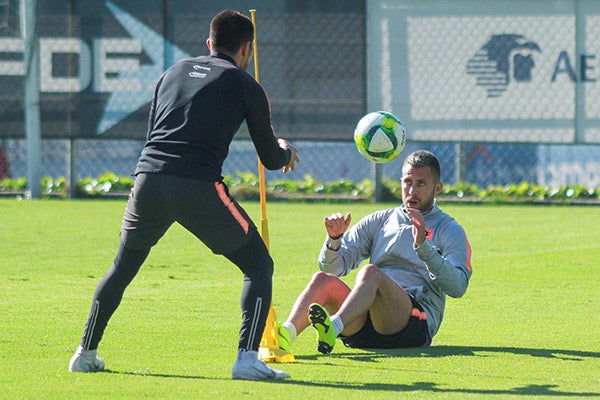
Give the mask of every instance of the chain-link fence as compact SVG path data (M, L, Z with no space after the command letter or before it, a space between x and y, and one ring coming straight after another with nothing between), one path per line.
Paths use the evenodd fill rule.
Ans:
M600 187L600 148L590 145L542 145L464 144L412 142L405 147L404 155L419 148L424 148L434 152L440 160L443 172L443 182L453 185L460 181L476 184L483 188L489 185L505 185L524 181L555 188L565 185L580 184L592 189ZM53 177L69 177L71 170L77 171L75 178L96 177L107 171L111 171L118 175L126 176L132 173L144 142L140 140L81 140L71 141L56 139L42 141L42 175ZM373 179L373 165L359 155L352 142L299 141L295 143L299 147L302 160L295 172L284 175L278 172L266 171L267 180L278 180L282 179L301 180L307 175L324 182L330 182L342 179L359 182L365 179ZM0 141L0 179L7 177L27 177L27 152L25 139L5 139ZM225 163L223 173L233 176L241 172L251 172L257 174L257 157L251 142L246 140L236 140L232 145L229 157ZM401 155L398 159L384 165L384 177L392 179L401 178ZM537 168L530 168L531 160L536 160ZM76 152L76 156L72 160L72 152Z
M409 140L404 155L417 148L431 149L441 159L444 182L466 181L484 187L526 181L550 187L578 183L593 188L600 186L600 148L599 144L529 143L506 136L500 128L492 141L487 133L479 138L473 131L485 131L486 120L468 126L470 140L461 139L460 123L443 118L421 124L422 105L435 104L447 115L463 103L441 102L438 86L427 86L427 81L452 83L458 92L452 65L427 64L437 29L450 23L436 18L430 27L420 8L415 16L403 16L386 22L406 27L406 40L393 36L388 46L409 47L407 54L417 54L430 79L414 73L412 63L397 68L396 50L373 59L368 51L373 44L368 33L368 24L385 27L385 22L367 20L367 9L375 3L394 9L409 5L435 9L437 1L358 1L293 0L263 1L258 6L246 1L199 2L188 0L76 1L38 0L35 51L39 54L41 141L41 175L54 177L75 175L74 179L98 175L107 170L126 176L133 171L145 136L149 103L156 80L164 69L177 59L208 53L204 45L211 17L223 8L234 8L243 11L256 7L260 80L271 98L274 130L299 146L302 161L288 179L303 179L307 173L324 182L345 179L358 181L373 176L373 165L358 154L351 139L356 122L376 104L390 104L393 112L406 122ZM24 85L26 69L22 59L25 51L18 0L0 0L0 176L22 177L28 175ZM243 128L232 146L223 174L257 170L256 154ZM404 88L389 84L399 102L385 103L374 99L368 85L374 75L381 82L399 75L410 81ZM481 39L496 33L482 29L478 38L467 39L460 45L473 50L456 71L465 79L473 79L474 63L469 61L481 46ZM591 82L596 72L591 53L573 63L573 71L585 71ZM499 118L507 127L535 131L540 128L521 118ZM572 9L557 0L554 12L568 22L576 19ZM426 133L441 127L456 128L457 134L428 140ZM400 176L401 158L383 166L384 175L392 178ZM500 101L506 103L515 90L530 90L516 84L504 88ZM411 35L422 36L430 32L421 49L412 49ZM485 77L477 76L479 83L470 86L473 93L488 93L491 86L479 85ZM511 30L530 32L516 14ZM488 97L474 101L482 110L493 109ZM564 122L547 122L546 128L566 129ZM568 75L568 65L563 57L557 71ZM521 52L518 59L521 66L533 61ZM267 179L283 179L278 172L267 172ZM520 81L527 81L527 74L516 73ZM480 68L493 68L488 59ZM529 96L517 109L526 107ZM488 16L491 26L498 22ZM454 14L454 22L464 22ZM580 66L584 59L588 69Z

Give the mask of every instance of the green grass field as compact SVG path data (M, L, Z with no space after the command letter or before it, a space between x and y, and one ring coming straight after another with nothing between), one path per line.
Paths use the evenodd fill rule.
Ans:
M332 355L324 356L316 352L314 332L308 331L294 343L295 363L278 365L293 376L283 383L232 381L230 371L235 355L240 318L239 303L242 274L222 257L215 256L179 226L173 226L152 252L109 325L99 350L109 371L97 374L72 374L67 371L68 361L79 342L95 286L113 261L125 201L21 201L0 198L0 398L13 399L150 399L252 398L261 399L461 399L468 398L517 399L600 398L600 290L599 206L506 206L440 205L465 226L473 248L473 278L464 298L448 300L444 323L430 348L395 351L363 351L344 348L339 341ZM317 268L316 257L325 234L321 219L333 211L352 212L355 221L372 211L392 204L321 204L269 203L268 212L271 252L275 261L274 302L279 319L283 319L310 276ZM259 203L243 203L258 223ZM353 285L353 274L346 281Z

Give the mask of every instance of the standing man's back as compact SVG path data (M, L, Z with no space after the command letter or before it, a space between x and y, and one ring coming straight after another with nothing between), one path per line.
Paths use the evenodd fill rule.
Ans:
M245 118L252 137L262 162L268 169L276 169L286 162L288 154L283 151L275 151L278 147L271 125L269 103L262 87L246 72L237 67L231 58L220 53L215 56L205 56L184 60L174 65L164 73L158 83L150 114L148 140L135 172L156 172L211 181L220 180L222 164L227 156L230 143Z

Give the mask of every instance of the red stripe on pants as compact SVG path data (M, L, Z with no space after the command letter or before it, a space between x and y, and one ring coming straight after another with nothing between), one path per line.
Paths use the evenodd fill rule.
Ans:
M235 219L240 225L244 232L247 234L249 229L249 223L240 212L234 203L228 195L222 182L215 182L215 187L217 191L219 197L222 202L227 208Z

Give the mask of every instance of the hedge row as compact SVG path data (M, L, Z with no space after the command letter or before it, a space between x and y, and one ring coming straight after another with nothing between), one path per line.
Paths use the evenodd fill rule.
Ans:
M593 189L580 185L568 185L558 188L547 188L525 182L503 186L491 186L481 189L477 185L461 182L455 185L445 185L440 196L445 200L453 200L487 202L597 202L600 198L600 187ZM276 180L267 182L266 191L269 199L324 200L332 201L339 200L368 200L372 198L374 187L371 181L354 182L346 180L339 180L332 182L317 181L310 175L306 175L303 180ZM126 196L135 182L131 176L118 176L112 172L108 171L95 178L89 177L77 181L77 196L81 198L100 198L110 196ZM259 179L254 173L239 173L234 176L227 175L224 179L234 197L239 200L259 199L260 188ZM68 194L67 180L63 177L56 178L44 177L41 183L43 196L65 198ZM24 195L28 187L27 178L14 179L6 178L0 181L0 194ZM396 180L387 180L383 182L382 201L399 201L401 197L401 183Z

